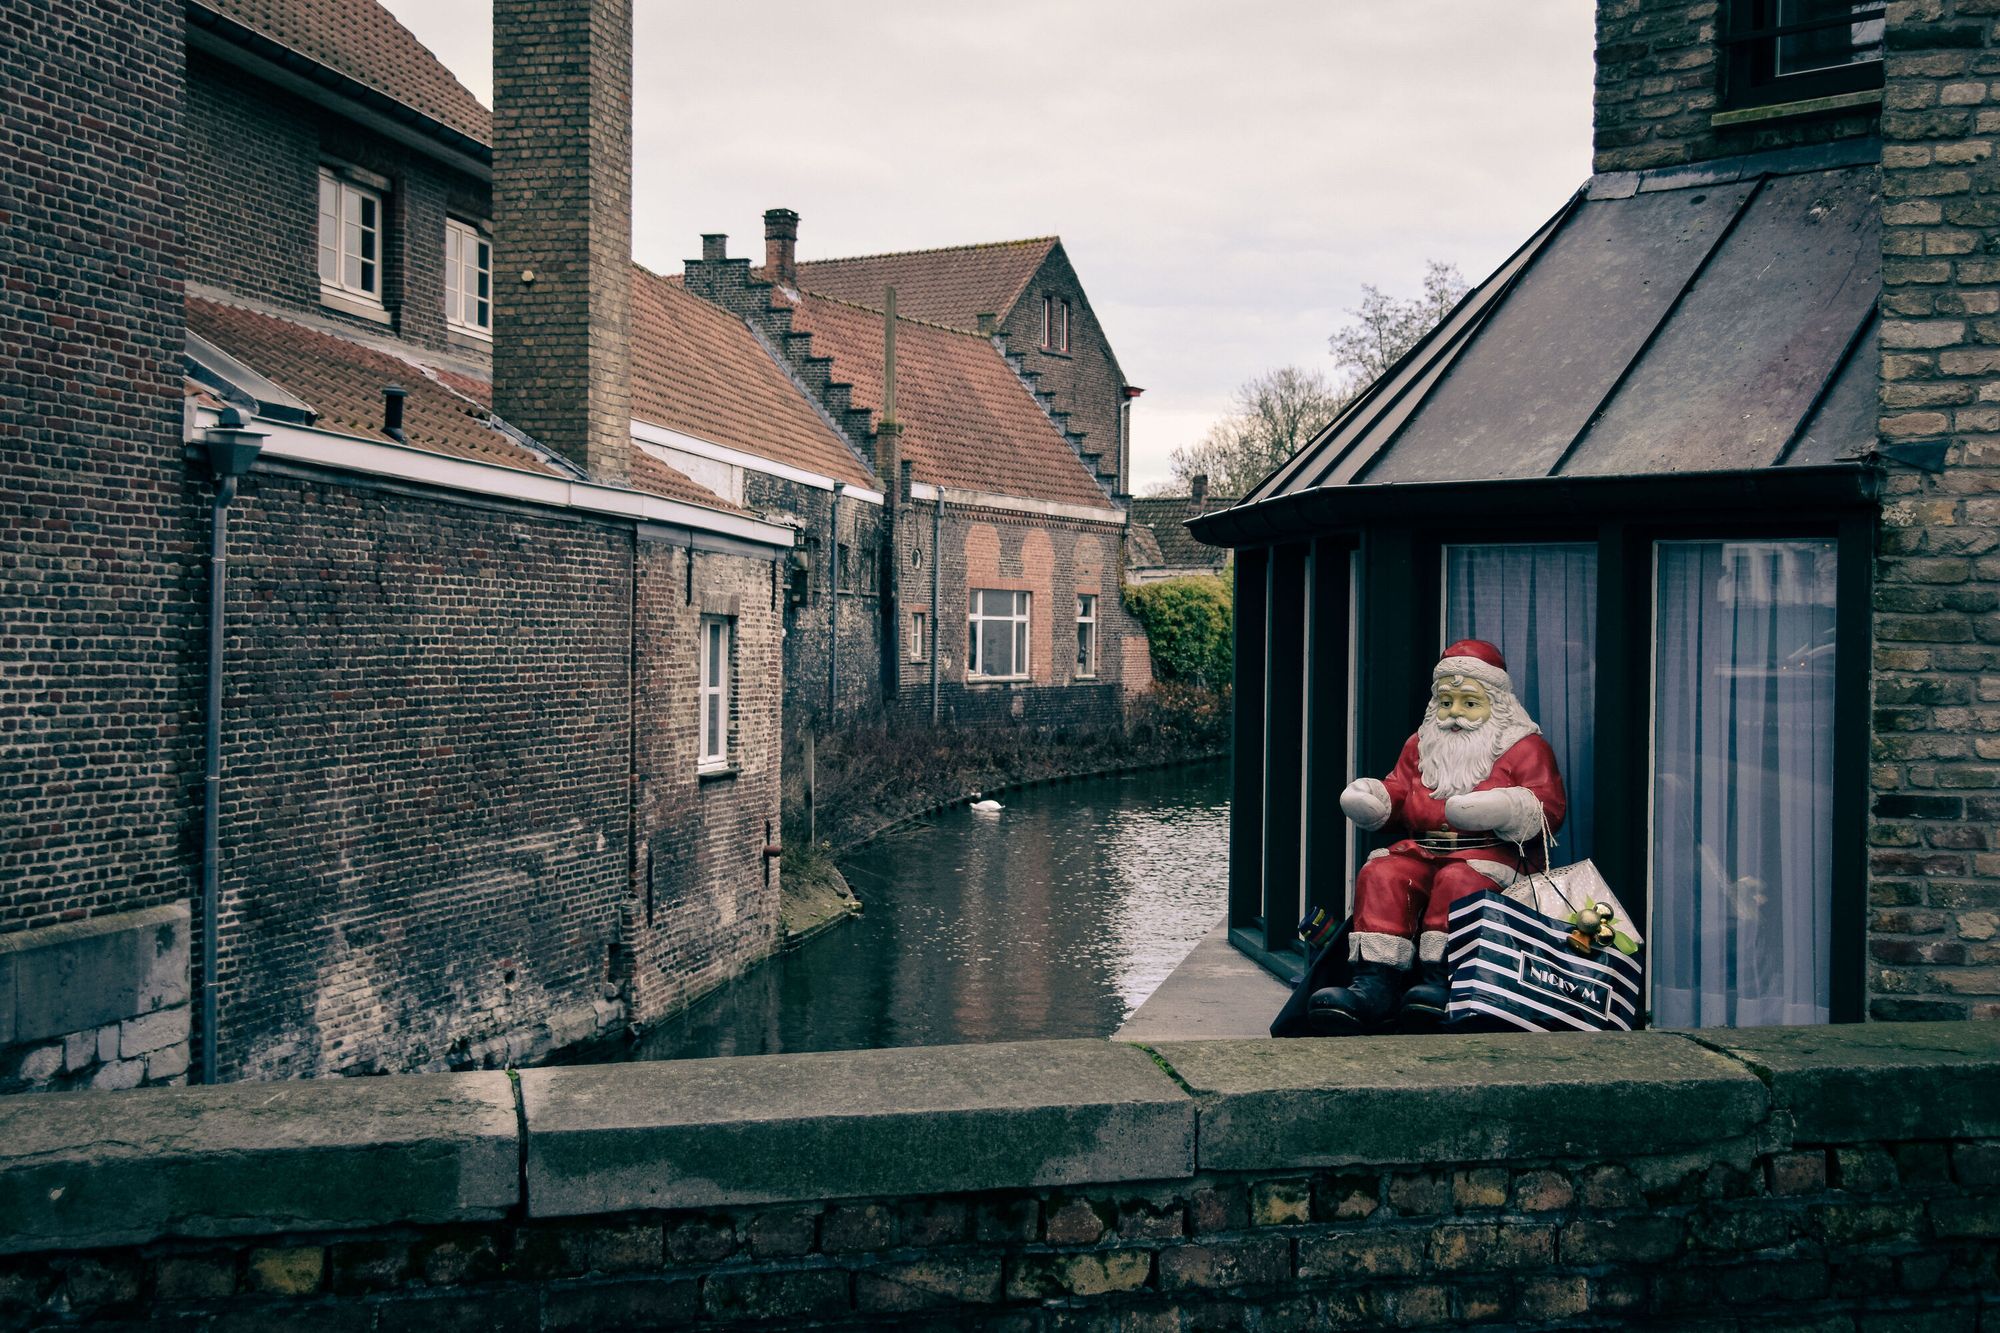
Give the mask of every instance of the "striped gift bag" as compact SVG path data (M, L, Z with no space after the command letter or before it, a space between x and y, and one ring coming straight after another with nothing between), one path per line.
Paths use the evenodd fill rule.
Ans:
M1527 908L1496 891L1484 891L1460 900L1450 910L1447 955L1451 968L1446 1024L1455 1030L1496 1031L1631 1030L1637 1021L1642 974L1639 959L1614 949L1601 949L1586 957L1567 945L1570 927Z

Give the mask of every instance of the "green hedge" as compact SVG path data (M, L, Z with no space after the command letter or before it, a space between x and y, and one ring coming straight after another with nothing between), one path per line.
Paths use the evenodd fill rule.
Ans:
M1225 579L1201 575L1126 588L1125 605L1147 630L1155 672L1162 680L1179 681L1219 689L1230 684L1233 667L1232 629L1233 615L1232 587Z

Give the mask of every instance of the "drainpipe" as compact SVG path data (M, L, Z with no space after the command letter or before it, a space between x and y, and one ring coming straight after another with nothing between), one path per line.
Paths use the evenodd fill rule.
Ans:
M840 590L839 531L840 502L847 483L835 481L833 488L830 524L831 536L828 555L829 618L830 638L828 680L828 719L830 724L837 711L838 651L838 598Z
M933 540L931 556L930 619L931 636L930 655L930 714L933 727L938 724L940 716L939 646L941 641L939 619L940 604L939 583L941 572L941 523L944 504L941 488L934 488L933 527Z
M221 777L221 716L225 666L228 515L241 477L249 471L262 447L263 433L246 429L243 413L234 407L222 411L219 424L204 432L208 458L216 484L212 502L205 730L204 803L201 902L201 1083L214 1084L217 1080L217 990L219 870L219 804Z

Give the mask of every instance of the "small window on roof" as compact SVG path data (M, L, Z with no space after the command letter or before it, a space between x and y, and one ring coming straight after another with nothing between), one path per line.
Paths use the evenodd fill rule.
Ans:
M1882 87L1885 5L1879 0L1732 0L1722 41L1725 64L1725 99L1730 106L1740 107L1795 102Z

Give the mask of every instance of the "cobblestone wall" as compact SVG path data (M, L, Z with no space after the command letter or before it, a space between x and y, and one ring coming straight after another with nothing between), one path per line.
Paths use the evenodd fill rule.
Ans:
M2000 1016L2000 848L1992 834L2000 815L2000 534L2000 332L2000 174L1990 136L2000 132L2000 103L1988 82L2000 73L1993 2L1924 3L1892 5L1883 134L1882 442L1893 455L1935 463L1936 467L1893 466L1883 518L1876 588L1869 1010L1876 1018Z

